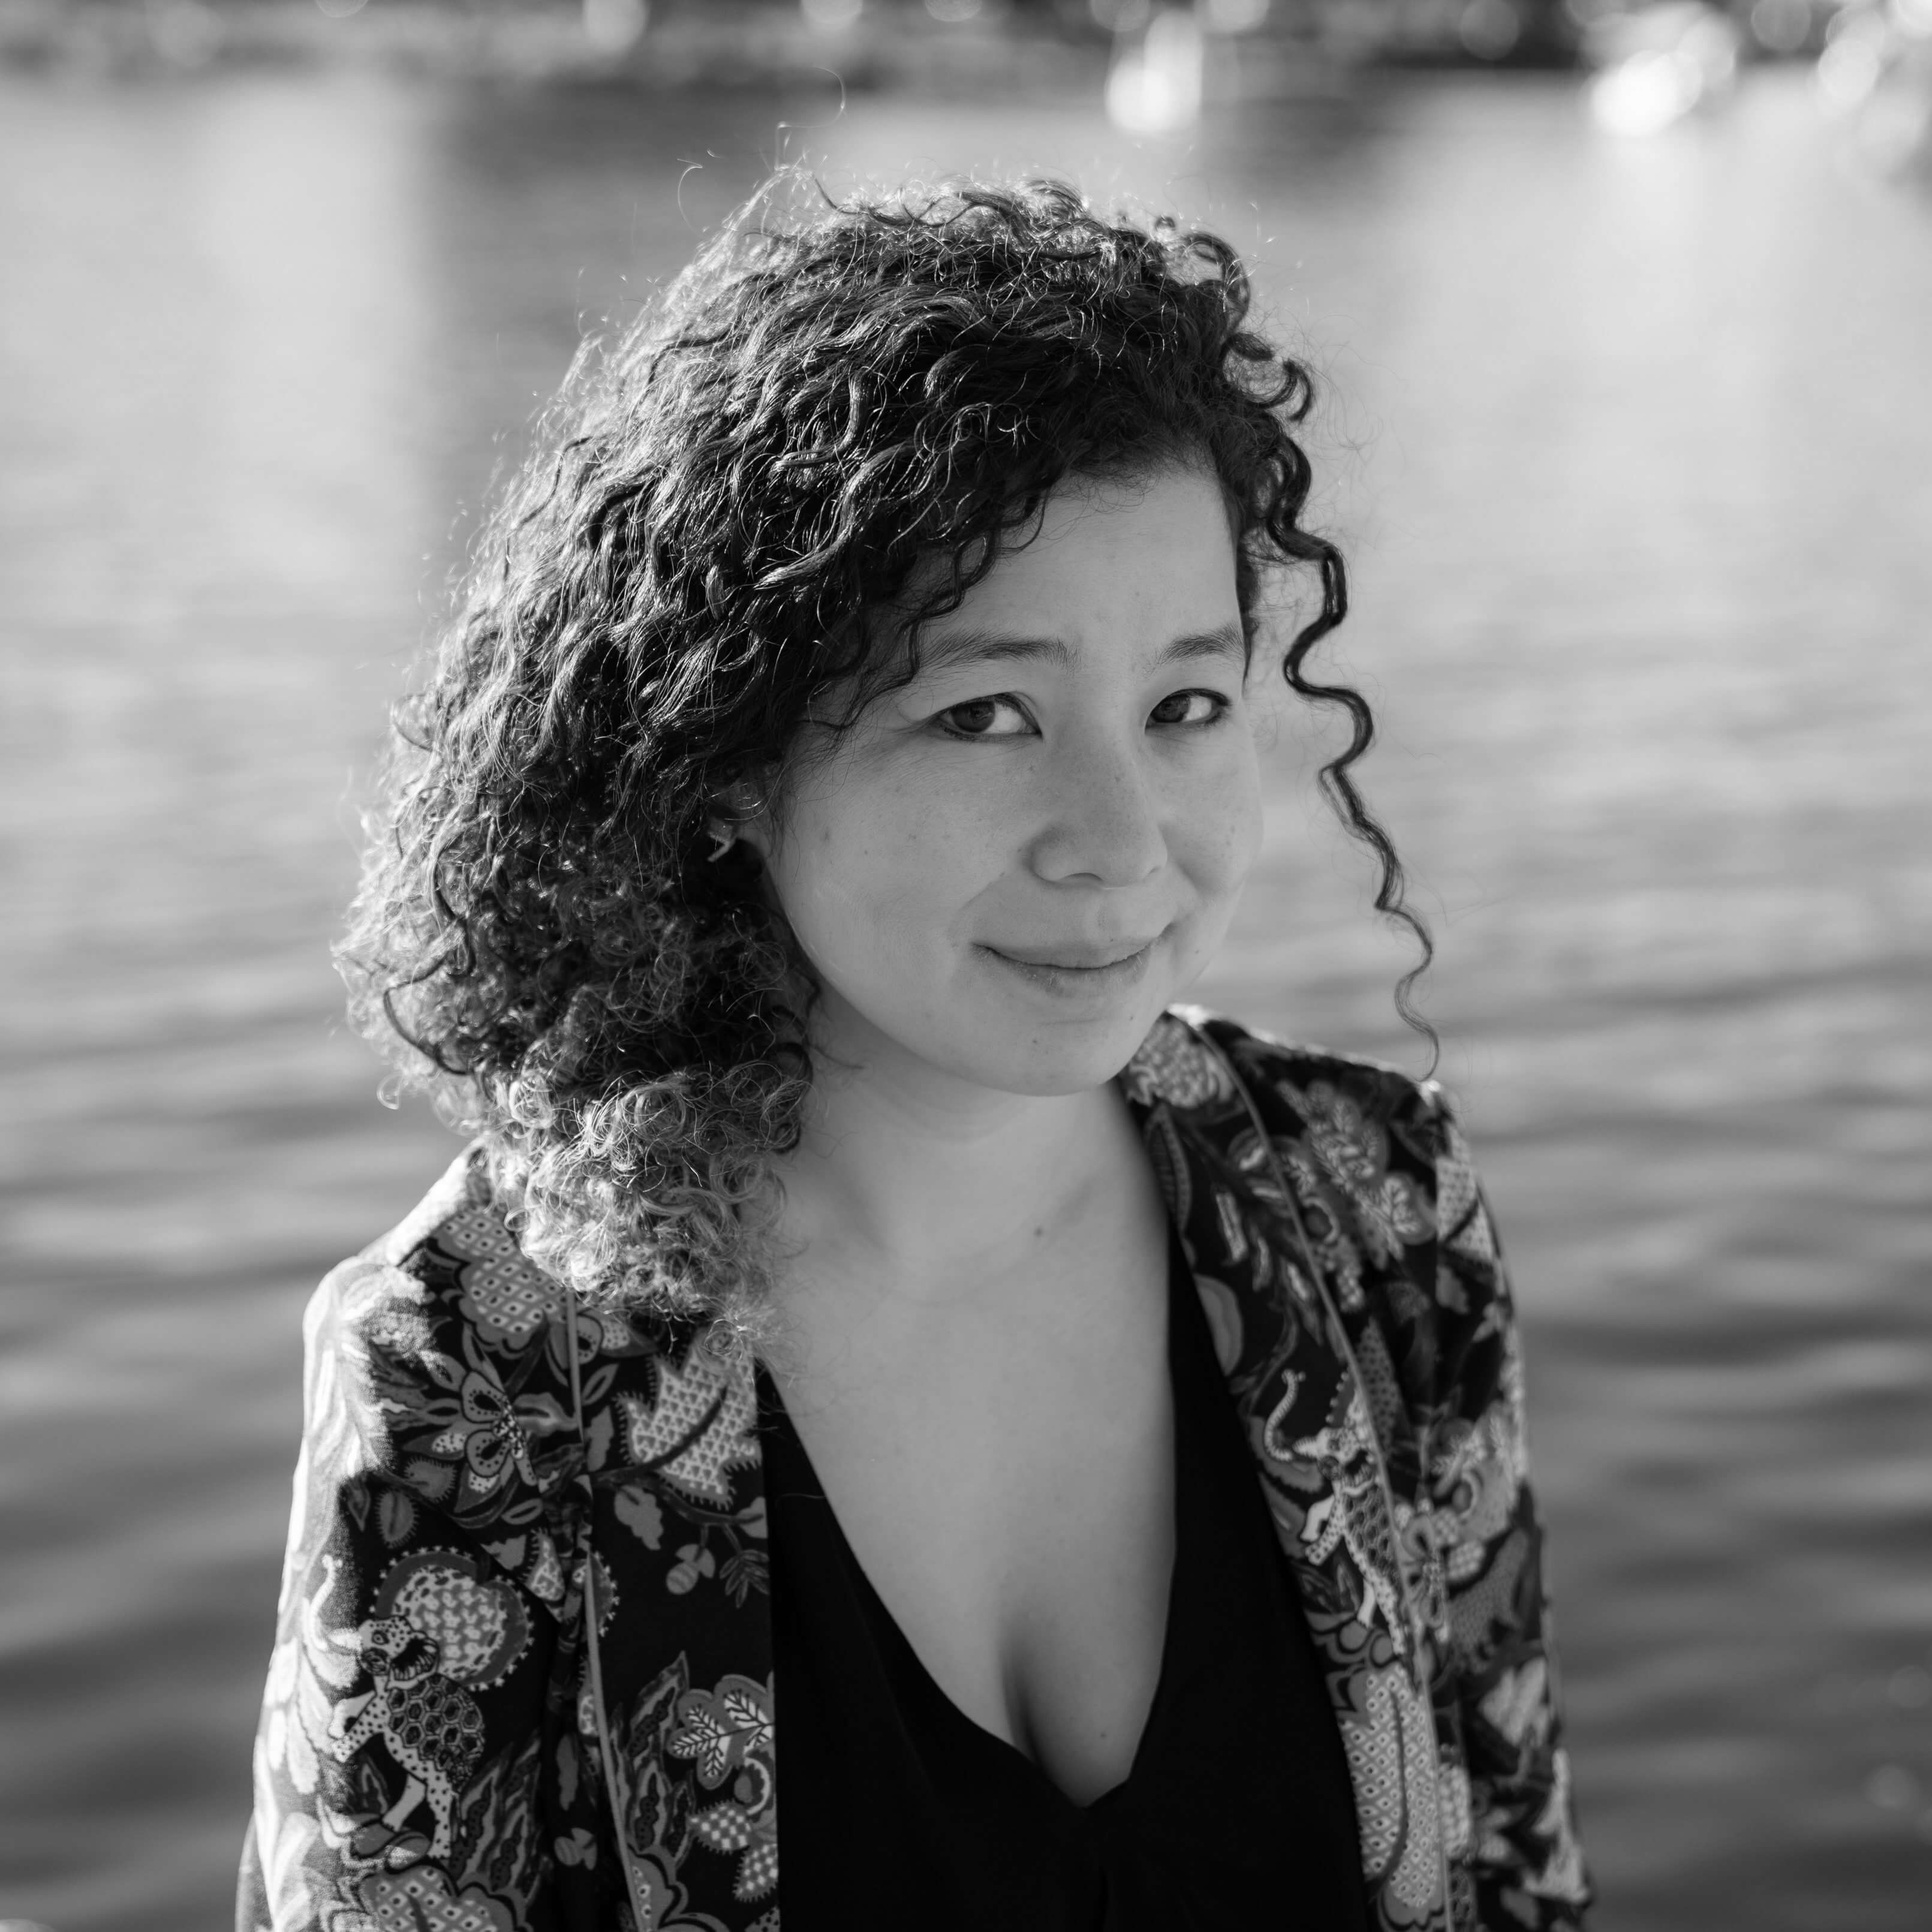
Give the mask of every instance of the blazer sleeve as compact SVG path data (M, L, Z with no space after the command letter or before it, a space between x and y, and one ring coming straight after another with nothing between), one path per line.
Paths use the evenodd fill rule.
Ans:
M1576 1831L1551 1618L1542 1573L1543 1534L1528 1477L1522 1359L1514 1300L1499 1245L1462 1130L1448 1100L1432 1082L1417 1091L1420 1117L1406 1138L1432 1169L1434 1240L1409 1251L1416 1261L1433 1252L1434 1280L1414 1282L1416 1322L1408 1334L1412 1393L1424 1382L1417 1506L1412 1539L1430 1577L1439 1654L1434 1695L1454 1807L1466 1789L1468 1821L1447 1820L1462 1851L1456 1862L1474 1897L1461 1899L1456 1921L1494 1932L1578 1927L1592 1896Z
M552 1866L572 1851L571 1801L582 1783L575 1728L558 1692L560 1578L515 1402L488 1360L436 1321L432 1297L406 1268L365 1258L334 1270L315 1294L305 1322L305 1419L276 1634L254 1759L254 1807L237 1888L236 1932L322 1932L322 1928L457 1924L500 1932L548 1932L554 1920ZM539 1542L548 1552L547 1571L531 1561Z

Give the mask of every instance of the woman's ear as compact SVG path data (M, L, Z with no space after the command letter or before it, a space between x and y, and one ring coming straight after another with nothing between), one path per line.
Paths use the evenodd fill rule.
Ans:
M722 857L735 844L742 842L757 853L761 860L770 860L772 842L771 812L766 788L748 777L715 793L706 826L714 844L709 856L714 860Z

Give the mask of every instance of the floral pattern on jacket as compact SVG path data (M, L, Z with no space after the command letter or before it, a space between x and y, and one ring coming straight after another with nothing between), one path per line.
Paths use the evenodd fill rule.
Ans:
M778 1924L776 1723L755 1394L749 1368L714 1353L698 1328L566 1307L562 1289L522 1257L471 1152L400 1228L326 1279L308 1310L305 1430L236 1912L238 1932L770 1932ZM1217 1018L1165 1016L1121 1077L1190 1260L1325 1673L1350 1768L1371 1922L1384 1932L1547 1932L1579 1924L1589 1893L1574 1831L1524 1441L1516 1325L1498 1250L1460 1133L1440 1090L1373 1064L1282 1046Z

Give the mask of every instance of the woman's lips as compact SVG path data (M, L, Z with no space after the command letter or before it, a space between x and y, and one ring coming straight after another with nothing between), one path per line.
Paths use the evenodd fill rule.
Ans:
M1126 988L1138 982L1148 967L1154 940L1122 941L1104 948L1073 946L1010 950L984 944L980 950L1036 986L1060 994L1093 994Z

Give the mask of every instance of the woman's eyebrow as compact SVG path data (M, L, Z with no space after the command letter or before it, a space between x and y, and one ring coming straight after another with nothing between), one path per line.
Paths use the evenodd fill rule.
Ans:
M920 640L920 667L922 672L954 668L977 663L1025 660L1047 660L1065 664L1072 655L1064 639L971 630L949 633L937 639Z
M920 640L920 669L923 674L980 663L1045 660L1064 665L1071 662L1073 653L1066 641L1060 638L973 630L951 632L937 638ZM1246 644L1240 626L1232 621L1210 631L1186 634L1171 641L1160 653L1156 662L1162 664L1200 658L1228 657L1246 662Z
M1162 663L1196 658L1226 656L1246 663L1248 654L1247 640L1240 624L1232 621L1208 632L1190 634L1174 640L1161 655Z

